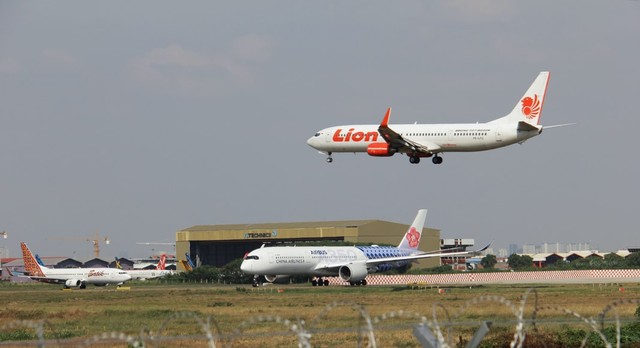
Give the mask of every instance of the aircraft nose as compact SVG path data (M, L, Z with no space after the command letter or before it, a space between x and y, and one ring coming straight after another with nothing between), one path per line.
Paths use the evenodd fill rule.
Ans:
M316 137L314 136L310 137L307 141L307 144L312 147L315 148L315 145L314 147Z
M250 263L245 260L245 261L242 262L240 266L241 271L245 273L249 273L251 271L251 267Z

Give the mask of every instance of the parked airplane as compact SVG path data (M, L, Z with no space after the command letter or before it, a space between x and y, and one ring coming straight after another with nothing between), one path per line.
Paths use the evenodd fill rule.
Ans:
M122 270L130 275L132 279L141 280L160 278L175 273L171 270L165 270L166 254L162 254L160 259L155 269L142 269ZM116 258L116 267L121 268L118 258Z
M329 281L321 278L327 276L339 276L343 281L348 282L352 285L366 285L366 279L367 274L406 266L411 262L418 259L437 257L475 254L486 249L489 245L477 251L469 251L447 252L443 250L425 252L417 250L427 213L427 209L420 209L418 213L410 227L397 247L387 246L352 246L298 247L294 246L264 247L251 251L245 256L240 268L245 273L254 275L254 286L258 285L258 277L263 275L268 282L273 282L280 277L295 275L309 275L319 278L312 280L312 285L328 285Z
M86 284L93 284L97 286L105 286L109 284L115 284L120 285L132 278L122 270L107 268L68 268L54 269L39 265L35 258L25 243L21 242L21 246L25 268L25 273L32 279L42 282L60 284L64 284L65 288L75 287L86 288Z
M442 163L441 152L468 152L489 150L523 142L532 137L539 135L543 129L540 120L550 74L542 71L508 115L486 123L460 124L400 124L389 127L389 121L391 108L388 109L380 125L350 125L325 128L307 140L308 145L327 155L327 162L332 162L332 152L365 152L371 156L380 157L388 157L398 153L406 153L411 163L419 163L422 157L431 157L434 164ZM569 125L564 124L544 127L551 128Z

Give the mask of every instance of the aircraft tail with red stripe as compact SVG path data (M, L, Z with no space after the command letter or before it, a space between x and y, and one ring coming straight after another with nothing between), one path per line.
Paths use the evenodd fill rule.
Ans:
M158 270L165 270L166 258L166 254L162 254L158 264L156 268Z

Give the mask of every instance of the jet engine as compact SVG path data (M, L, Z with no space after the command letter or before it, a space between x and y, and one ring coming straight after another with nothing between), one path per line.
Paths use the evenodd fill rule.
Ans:
M289 277L288 275L265 275L264 277L267 282L272 283L284 283L288 281Z
M78 279L69 279L65 281L65 287L69 288L72 287L79 287L82 285L82 281Z
M354 263L346 265L339 267L339 276L343 281L354 282L358 282L364 279L368 275L367 268L365 263Z
M390 147L388 143L376 142L378 143L372 143L368 145L367 150L367 154L371 156L380 157L387 157L391 156L396 153L397 150Z

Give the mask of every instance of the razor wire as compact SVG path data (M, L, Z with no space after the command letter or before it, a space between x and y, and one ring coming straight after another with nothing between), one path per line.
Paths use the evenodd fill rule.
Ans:
M243 321L230 332L223 332L215 316L191 312L177 312L168 316L156 330L143 326L137 334L118 332L106 332L84 338L46 339L45 331L55 332L55 328L46 320L17 320L8 322L0 326L0 333L26 329L32 332L34 340L26 341L0 341L0 346L65 347L89 347L120 342L130 347L152 347L173 346L172 342L187 340L204 341L209 348L233 346L234 342L269 337L290 337L296 342L298 347L307 348L314 346L314 338L334 333L356 334L357 339L352 343L357 347L377 348L380 335L387 331L413 330L415 338L425 347L456 347L453 333L455 329L478 327L488 331L490 326L513 327L513 338L508 346L520 348L525 344L528 329L536 331L540 325L582 325L587 328L580 347L586 346L589 335L594 332L606 347L621 347L621 326L628 321L620 317L619 307L640 304L640 299L629 299L613 301L594 317L586 317L570 309L540 304L536 289L528 289L517 303L500 296L488 295L476 297L465 302L456 310L451 313L442 303L434 303L429 314L405 310L398 310L372 316L363 305L352 302L333 302L327 305L309 321L302 318L289 319L274 315L263 315L253 316ZM496 303L506 307L513 316L512 320L493 321L489 324L481 320L475 321L463 320L462 316L472 307L485 305L487 303ZM324 327L331 322L331 313L339 309L351 310L358 318L351 327ZM179 320L192 321L201 334L172 336L167 331L171 324ZM540 313L556 311L569 317L564 319L540 319ZM603 331L611 323L615 328L615 342L609 342ZM251 330L273 324L281 329L265 332L255 332ZM525 315L528 304L532 307L529 318ZM419 332L430 337L418 337ZM402 320L401 324L392 322Z

